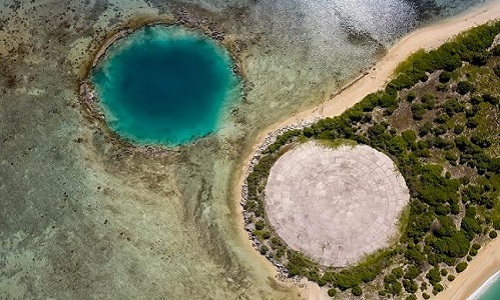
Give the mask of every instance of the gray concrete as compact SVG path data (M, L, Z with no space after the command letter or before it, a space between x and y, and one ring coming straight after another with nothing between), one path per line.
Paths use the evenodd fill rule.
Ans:
M301 251L323 265L341 267L354 263L367 254L387 245L388 241L397 231L396 220L409 200L409 192L404 180L389 157L373 148L363 145L353 147L343 146L336 149L327 148L312 141L284 154L276 163L271 170L268 182L265 190L267 215L270 222L278 234L291 248Z

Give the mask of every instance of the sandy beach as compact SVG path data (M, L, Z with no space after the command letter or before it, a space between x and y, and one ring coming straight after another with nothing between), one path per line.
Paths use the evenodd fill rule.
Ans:
M448 285L445 290L436 297L436 299L449 300L464 300L471 296L476 290L500 269L500 238L496 238L495 240L491 241L482 248L480 249L479 253L469 264L466 270L459 275L453 282Z
M285 120L272 125L258 133L255 137L251 145L242 156L239 167L235 173L236 179L233 188L235 209L239 214L239 221L241 238L247 240L249 247L252 247L247 232L243 230L242 208L239 204L241 195L241 189L249 163L253 155L269 134L281 128L317 117L323 118L337 116L361 100L368 94L383 88L388 81L393 75L394 69L411 54L423 48L428 49L436 48L461 32L478 25L500 18L500 1L493 1L465 13L419 29L408 34L395 43L387 52L369 71L361 75L345 85L339 92L325 101L320 105L296 114ZM458 276L445 292L440 295L437 299L463 299L470 294L500 268L500 259L493 260L492 255L500 256L500 238L485 247L472 262L467 270ZM301 296L307 299L331 299L317 285L309 283ZM269 270L274 268L269 261ZM266 259L261 255L261 259Z

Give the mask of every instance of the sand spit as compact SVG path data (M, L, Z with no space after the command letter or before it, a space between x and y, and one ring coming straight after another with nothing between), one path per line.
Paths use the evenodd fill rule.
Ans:
M395 68L411 54L421 49L433 49L438 47L449 39L470 28L500 18L500 8L499 1L494 1L465 13L417 30L405 36L396 43L387 51L386 55L377 62L372 69L359 76L347 84L337 93L318 106L296 114L285 120L274 124L263 130L254 137L254 141L243 156L236 174L238 180L234 180L233 192L238 201L233 201L237 208L243 215L240 203L241 196L246 194L244 182L249 170L253 167L262 150L275 140L278 135L288 129L299 128L311 123L320 118L337 116L360 101L368 94L383 88L392 76ZM468 281L467 277L476 271L478 278L476 285L472 282L464 295L469 295L493 274L498 270L481 270L481 261L489 262L498 269L500 264L490 259L491 255L500 253L500 240L488 244L473 261L480 266L474 268L472 262L467 271L461 274L449 288L438 299L463 299L459 294L454 298L447 297L443 295L454 295L464 288ZM330 299L319 288L315 288L308 284L309 288L305 293L308 299ZM248 240L247 232L240 230L241 237ZM240 228L244 228L243 217L239 220ZM488 247L493 247L496 251L487 251ZM251 240L247 244L251 247Z

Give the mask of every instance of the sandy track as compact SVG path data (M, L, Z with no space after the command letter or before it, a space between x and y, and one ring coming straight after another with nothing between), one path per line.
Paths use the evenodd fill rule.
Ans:
M500 19L500 1L496 0L465 13L419 29L405 36L391 47L383 58L378 61L368 74L359 77L350 82L338 93L318 106L296 114L284 121L276 123L264 129L256 135L251 145L246 151L235 174L236 178L233 188L235 211L239 212L237 216L241 229L240 234L242 239L247 240L247 246L252 247L247 232L243 230L242 208L239 204L241 195L241 189L250 160L268 134L286 126L295 124L303 120L307 120L313 117L332 117L337 116L360 101L368 94L383 88L392 76L395 68L411 54L423 48L428 49L436 48L451 38L464 31L479 24L483 24L491 20ZM456 298L438 298L442 299L465 299L459 295L469 295L490 276L488 270L482 270L480 263L470 265L466 272L460 274L447 291L445 295L455 295L454 290L464 291L463 294L457 294ZM330 299L325 293L321 291L317 285L309 283L303 295L308 299ZM484 250L473 261L488 261L491 253ZM476 281L466 280L469 275L475 273ZM500 238L490 245L500 248ZM273 270L272 264L268 262L269 270ZM500 269L498 263L496 269ZM261 259L266 259L261 255Z

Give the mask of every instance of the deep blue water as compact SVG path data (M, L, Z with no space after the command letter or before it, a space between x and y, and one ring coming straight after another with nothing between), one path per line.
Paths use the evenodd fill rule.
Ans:
M138 144L151 144L180 145L210 134L217 130L224 106L231 103L239 94L238 79L232 69L232 62L226 50L204 35L192 32L179 26L153 26L140 29L114 43L108 50L107 54L94 69L91 78L96 88L98 97L101 101L108 125L120 135Z

